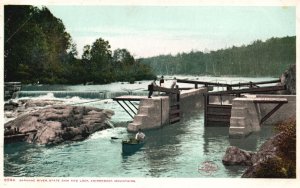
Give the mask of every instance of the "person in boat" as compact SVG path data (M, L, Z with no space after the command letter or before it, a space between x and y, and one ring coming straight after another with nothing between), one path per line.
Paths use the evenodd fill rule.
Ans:
M145 134L140 130L142 129L139 129L135 137L135 139L139 142L144 141L145 137Z
M148 85L149 95L148 93L148 98L152 98L151 97L153 93L153 86L156 86L156 82L157 78L155 77L153 81L152 81L150 85Z

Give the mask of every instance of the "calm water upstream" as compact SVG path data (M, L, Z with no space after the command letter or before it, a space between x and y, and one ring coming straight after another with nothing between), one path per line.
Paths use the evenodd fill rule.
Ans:
M60 98L68 104L87 105L114 110L115 114L112 119L116 128L106 130L94 133L85 141L51 147L48 147L21 143L4 145L4 176L10 176L33 177L33 176L44 177L174 177L240 177L244 170L244 167L225 167L221 161L227 147L231 145L235 145L241 148L254 151L267 139L273 135L273 127L263 127L259 133L253 134L244 139L228 139L228 127L219 127L213 128L204 126L203 110L196 109L184 114L181 122L171 125L167 125L160 129L148 131L146 131L146 143L143 148L132 155L124 156L121 153L121 139L111 140L111 137L126 138L132 135L126 131L127 122L131 120L129 116L121 109L118 104L109 99L110 97L128 93L133 94L148 94L144 90L150 81L144 81L134 84L129 84L115 83L106 85L86 86L30 86L24 87L19 97L41 98L54 99ZM193 79L208 81L222 80L226 83L241 82L248 80L255 81L269 80L273 78L236 78L194 77ZM205 162L213 165L216 169L212 171L202 170ZM104 99L96 102L95 99Z

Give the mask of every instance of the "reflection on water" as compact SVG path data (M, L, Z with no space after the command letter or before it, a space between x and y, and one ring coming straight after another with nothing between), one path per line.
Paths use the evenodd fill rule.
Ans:
M229 128L227 127L207 127L204 129L204 133L203 136L204 140L203 147L204 153L210 153L228 146L228 134Z

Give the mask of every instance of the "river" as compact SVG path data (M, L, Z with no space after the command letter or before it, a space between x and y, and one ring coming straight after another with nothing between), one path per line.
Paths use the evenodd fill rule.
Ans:
M274 134L273 127L264 126L260 132L254 133L243 139L228 139L228 127L204 127L204 118L202 109L193 110L183 115L182 119L178 124L166 125L162 128L145 132L146 136L146 142L143 148L131 155L122 156L121 140L133 135L126 131L126 126L131 119L119 105L109 98L126 94L147 95L146 88L150 81L141 81L133 84L119 82L105 85L78 85L74 86L54 85L33 85L24 86L17 100L26 98L49 99L62 99L66 104L91 106L113 110L115 114L111 120L115 128L97 132L84 141L50 147L23 143L8 144L4 146L4 176L25 177L151 177L155 178L164 177L178 178L183 177L196 178L200 177L237 178L241 176L245 168L236 166L230 167L224 166L221 161L227 147L231 145L235 145L247 150L254 151L267 139ZM210 77L176 76L176 78L186 78L196 80L226 83L235 83L239 82L271 80L274 78ZM166 87L171 84L171 77L166 76ZM214 167L213 170L205 170L205 164L209 164ZM179 84L181 88L189 85ZM121 138L112 140L111 136Z

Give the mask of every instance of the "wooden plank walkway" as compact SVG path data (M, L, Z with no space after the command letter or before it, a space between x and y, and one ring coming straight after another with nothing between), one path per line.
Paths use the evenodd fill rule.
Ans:
M238 87L249 86L250 88L254 87L258 85L261 85L275 83L280 83L281 80L279 79L267 81L253 82L252 81L248 82L232 84L221 83L217 82L209 82L199 81L191 80L181 79L177 79L177 82L180 83L187 83L194 84L196 89L197 87L198 89L198 84L200 85L204 85L205 87L210 86L226 87L229 91L230 90L234 87Z
M267 86L265 87L252 88L238 89L233 90L219 91L206 93L209 95L230 95L234 94L235 95L239 95L243 93L264 93L274 91L286 90L286 86Z
M253 98L253 102L256 103L288 103L287 99L285 98ZM249 98L248 99L249 101ZM251 101L251 98L250 99Z
M187 83L194 84L196 89L197 87L198 89L198 85L204 85L205 87L210 86L214 86L227 87L231 85L229 84L221 83L209 82L199 81L189 80L181 79L177 79L177 82L180 83Z
M162 92L169 93L178 94L180 93L179 89L175 88L167 88L154 85L149 85L148 90L151 91L149 90Z
M124 96L121 96L113 98L112 99L116 101L140 101L142 99L149 98L146 96L137 96L128 95Z

